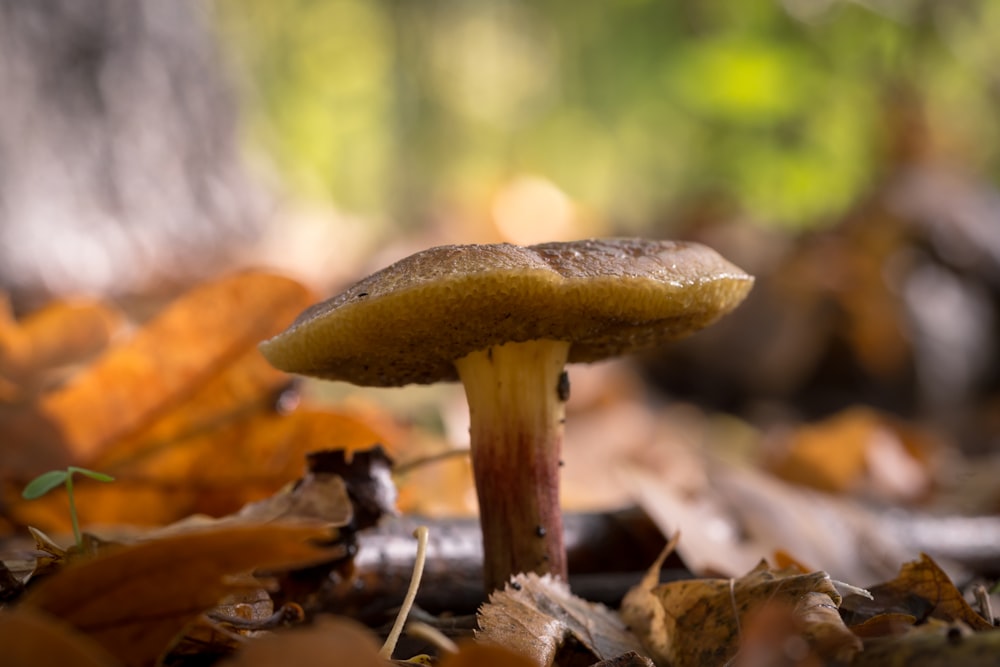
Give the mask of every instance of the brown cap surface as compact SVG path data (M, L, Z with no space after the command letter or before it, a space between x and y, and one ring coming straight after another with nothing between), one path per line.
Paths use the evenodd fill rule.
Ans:
M546 339L571 341L569 362L594 361L649 347L686 335L707 326L739 304L750 290L754 279L707 247L691 243L637 239L600 239L522 247L506 244L435 247L410 256L359 281L338 296L309 308L284 332L261 344L261 351L274 366L285 371L376 387L457 380L453 362L471 352L507 342Z

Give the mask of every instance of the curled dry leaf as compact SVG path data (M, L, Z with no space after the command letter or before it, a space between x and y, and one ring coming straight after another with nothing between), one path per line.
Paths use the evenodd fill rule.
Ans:
M395 504L397 493L391 474L392 461L381 446L374 446L361 451L339 448L311 452L307 457L308 470L312 474L334 474L344 479L353 504L354 514L354 527L359 530L373 526L385 515L392 515L396 513Z
M329 537L329 530L315 527L272 525L245 526L195 532L118 548L98 557L68 567L36 584L23 598L20 607L44 612L60 619L85 634L126 665L152 665L189 623L233 589L234 584L224 581L225 576L257 568L282 569L309 565L328 558L326 551L309 542Z
M842 599L825 572L804 574L772 571L764 562L740 579L705 579L673 582L649 588L654 579L648 575L637 589L628 594L622 604L621 616L640 636L654 660L677 667L725 663L736 655L742 639L741 633L751 615L768 606L778 605L782 609L792 610L801 635L812 650L825 659L848 659L860 650L860 641L846 629L837 614L819 613L824 604L835 610Z
M491 594L489 602L479 610L477 639L484 643L507 647L525 655L538 665L554 665L561 649L571 638L593 655L595 661L613 658L630 651L643 651L640 641L629 632L619 616L602 605L588 602L571 594L565 583L550 576L527 573L514 576L504 589Z
M212 528L280 522L284 524L303 523L315 525L321 524L333 529L347 525L353 519L353 509L346 484L339 475L309 473L296 484L260 501L246 505L236 513L217 518L213 518L202 515L194 515L152 532L146 538L159 538L207 528Z
M861 641L845 625L834 602L826 593L810 592L799 598L793 610L794 615L801 630L801 636L805 639L813 654L818 656L825 663L831 661L846 664L853 659L861 648Z
M977 632L992 629L992 625L972 608L944 571L927 554L921 554L920 560L905 563L895 579L869 588L874 600L869 601L857 596L850 596L844 600L845 619L851 624L869 623L883 614L908 615L919 621L932 618L947 622L960 621ZM898 627L898 622L890 625Z

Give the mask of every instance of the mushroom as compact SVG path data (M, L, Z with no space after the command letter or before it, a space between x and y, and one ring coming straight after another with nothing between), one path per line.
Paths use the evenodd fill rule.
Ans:
M698 244L638 239L598 239L520 247L508 244L441 246L418 252L359 281L334 298L309 308L285 331L259 346L272 365L285 371L368 386L396 386L461 380L469 402L471 452L484 544L484 574L487 591L502 586L512 574L529 571L567 577L559 496L559 473L567 383L564 367L567 362L591 362L658 345L701 329L734 308L750 290L754 279L707 247Z

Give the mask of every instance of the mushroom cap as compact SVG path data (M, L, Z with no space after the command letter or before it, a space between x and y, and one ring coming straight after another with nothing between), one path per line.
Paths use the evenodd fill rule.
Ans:
M569 362L591 362L658 345L704 328L739 304L752 287L753 278L711 249L695 243L622 238L541 244L527 247L504 244L439 246L413 254L363 279L336 296L304 311L286 331L260 344L261 353L275 366L285 371L368 386L388 386L458 380L454 361L472 352L508 342L547 339L570 341Z

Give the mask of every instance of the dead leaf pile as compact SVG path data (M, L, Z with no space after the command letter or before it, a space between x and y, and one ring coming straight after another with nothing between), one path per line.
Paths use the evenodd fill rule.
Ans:
M67 566L31 587L14 610L0 612L0 642L5 648L5 657L20 656L15 664L60 664L54 660L79 657L83 664L116 664L103 658L106 653L125 666L152 665L165 654L188 625L227 594L247 590L248 584L225 579L226 575L233 575L259 568L278 570L299 567L328 559L330 554L310 542L327 538L330 532L324 527L271 524L202 530L109 550L93 558ZM49 643L51 635L58 635L62 640Z
M994 626L972 608L951 580L932 558L923 553L919 560L903 564L897 578L870 588L871 600L850 596L844 604L845 617L852 626L868 625L872 626L883 625L880 621L889 615L898 624L901 619L908 619L905 624L912 625L934 619L947 623L960 622L975 631L991 630Z
M843 623L837 611L842 598L825 572L803 574L798 570L773 571L764 562L743 577L736 579L699 579L658 585L659 566L658 562L640 585L626 596L621 609L622 618L639 634L651 657L658 663L679 667L728 663L735 659L737 664L770 664L777 656L760 656L777 648L780 653L793 637L801 647L800 658L812 656L813 664L847 663L861 650L861 642Z

